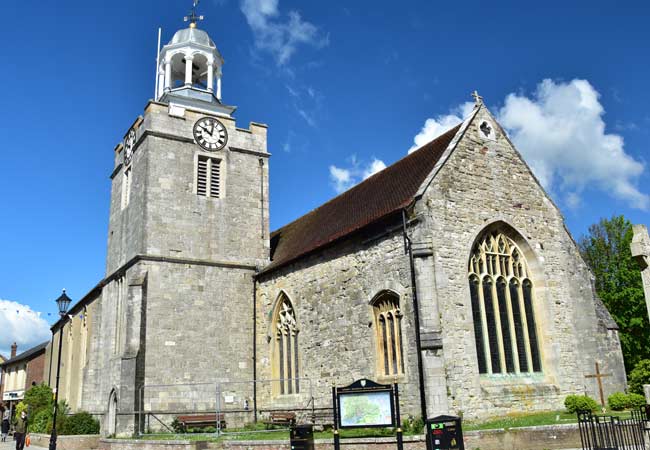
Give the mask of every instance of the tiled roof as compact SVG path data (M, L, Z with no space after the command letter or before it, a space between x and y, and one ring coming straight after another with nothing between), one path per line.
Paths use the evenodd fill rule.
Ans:
M416 194L462 125L458 125L429 143L309 213L277 230L271 234L271 262L261 273L265 273L289 263L315 250L365 227L407 206L413 201Z
M4 362L0 366L7 366L20 361L30 359L35 356L36 356L42 352L45 352L45 350L49 341L40 344Z

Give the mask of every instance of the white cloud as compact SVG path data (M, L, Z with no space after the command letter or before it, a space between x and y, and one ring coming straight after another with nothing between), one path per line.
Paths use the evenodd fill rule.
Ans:
M462 122L471 112L474 106L474 102L467 102L454 109L448 114L438 116L435 118L428 118L421 130L414 138L414 143L408 151L408 153L411 153L434 139L445 132Z
M35 312L28 306L12 301L4 300L0 300L0 353L9 358L11 345L16 342L18 346L18 354L51 338L51 333L48 323L41 317L39 312Z
M356 155L352 155L349 159L349 167L338 167L332 164L329 168L332 185L338 194L345 191L356 184L366 179L380 171L386 168L386 164L381 160L374 158L370 163L366 164L362 163L357 160Z
M363 179L366 179L375 174L386 168L386 164L382 161L377 159L373 159L373 160L367 167L363 172L362 177L363 175Z
M286 64L296 51L298 46L302 44L309 45L319 48L328 45L329 37L322 34L315 25L302 19L301 15L296 11L289 11L286 20L281 17L278 6L280 0L241 0L241 10L253 32L255 41L255 45L258 49L270 52L279 67Z
M497 118L544 187L551 191L558 191L568 207L573 209L581 206L581 194L587 188L593 188L628 203L632 207L644 210L650 209L650 197L637 188L638 181L644 170L644 164L625 152L623 136L605 132L606 126L603 118L605 110L599 100L600 95L588 81L575 79L565 83L546 79L541 82L530 98L522 94L512 93L506 96L503 107L498 111ZM447 114L427 119L422 129L414 138L414 145L409 149L410 153L459 123L471 112L472 103L464 103ZM615 129L623 129L620 125L614 124Z
M603 118L605 110L599 100L600 95L588 81L576 79L565 83L546 79L540 83L530 99L524 95L511 93L506 97L504 105L499 111L498 118L542 184L550 190L559 189L568 205L573 208L580 204L580 194L585 188L590 187L604 192L613 197L624 201L634 208L646 210L650 207L650 197L637 189L637 182L644 170L644 165L625 152L623 136L606 132Z
M352 180L353 180L350 170L345 169L341 168L331 165L329 168L330 173L330 177L333 183L334 188L338 194L346 190L354 184Z

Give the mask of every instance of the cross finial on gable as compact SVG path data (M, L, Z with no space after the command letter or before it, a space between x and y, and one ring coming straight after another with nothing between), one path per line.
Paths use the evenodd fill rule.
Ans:
M184 17L184 22L190 21L190 28L195 28L196 26L196 22L204 19L204 15L196 15L196 9L198 5L200 0L193 0L193 6L191 12L190 10L190 15Z
M483 97L479 95L478 91L476 90L471 94L475 101L475 105L478 106L482 104L483 102Z

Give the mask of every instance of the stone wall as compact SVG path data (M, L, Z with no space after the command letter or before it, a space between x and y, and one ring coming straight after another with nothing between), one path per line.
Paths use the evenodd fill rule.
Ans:
M266 150L266 126L251 123L250 130L237 128L234 118L218 117L228 131L228 143L224 149L213 152L206 152L193 142L192 128L195 122L206 114L187 109L183 118L170 116L166 105L149 102L141 125L137 130L137 146L131 162L132 182L129 205L123 209L121 203L122 181L125 167L121 166L121 158L117 157L115 161L117 171L114 175L112 185L107 264L107 276L138 254L212 261L225 261L249 264L264 264L268 258L269 241L268 224L268 154ZM221 185L219 198L210 198L196 195L196 166L198 154L221 159Z
M561 409L564 396L571 393L597 395L596 383L586 382L584 375L593 373L595 361L615 376L605 379L605 394L624 390L626 381L617 331L606 329L612 324L607 312L603 318L597 311L599 303L592 286L592 276L579 254L577 247L565 227L562 216L498 126L495 140L482 139L477 126L485 119L495 126L496 122L483 106L416 206L412 216L421 220L413 232L415 242L431 249L432 255L423 260L422 270L432 271L433 291L421 295L431 303L423 303L423 332L441 333L442 349L438 354L425 354L425 360L433 360L430 364L440 366L444 360L450 411L472 417L501 414L515 410ZM525 255L534 278L535 292L534 309L542 356L542 375L479 375L478 370L469 287L467 279L469 256L473 245L483 232L491 226L505 233L515 241Z
M62 450L94 450L99 448L99 435L59 435L57 438L57 449ZM31 441L31 445L36 447L49 448L50 435L46 434L30 433Z
M128 207L121 204L124 166L118 148L112 185L107 262L107 279L98 302L96 323L91 340L91 361L85 377L84 408L103 416L102 432L112 429L112 416L106 414L111 391L117 394L117 432L126 435L134 430L134 412L142 408L173 414L185 412L214 411L215 389L202 394L199 386L193 394L187 389L190 384L252 380L252 314L253 274L256 268L267 264L269 249L268 216L268 154L266 150L266 126L252 123L249 130L237 128L233 118L219 117L227 129L229 139L226 148L215 152L204 152L193 142L192 125L206 113L186 109L183 117L171 117L165 104L149 103L137 128L136 148L131 163L132 183ZM201 197L196 194L196 167L199 154L221 159L220 198ZM184 387L160 386L174 384L184 384Z
M404 252L403 237L399 229L388 234L363 234L262 277L257 292L257 321L258 379L271 379L272 353L275 335L272 325L272 315L281 292L289 298L295 310L299 331L299 355L302 376L310 379L317 407L331 407L331 385L345 386L360 378L367 378L382 383L399 382L402 414L420 416L417 361L408 257ZM384 376L377 363L376 336L372 300L385 289L399 295L399 305L403 315L402 326L405 373L396 379ZM271 402L280 405L285 401L281 395L270 398L261 393L259 401L263 408ZM304 395L308 393L309 386L303 384Z
M529 427L506 430L501 429L477 431L471 431L464 433L465 449L496 450L553 450L581 448L580 434L577 425L556 425L558 426ZM226 450L290 450L289 439L282 441L258 440L213 442L185 441L102 440L100 448L104 450L196 450L203 449ZM393 450L397 447L394 438L347 438L341 440L341 447L356 450ZM424 436L405 436L404 441L404 450L419 450L424 449L426 445ZM315 444L315 450L334 450L333 440L316 439Z

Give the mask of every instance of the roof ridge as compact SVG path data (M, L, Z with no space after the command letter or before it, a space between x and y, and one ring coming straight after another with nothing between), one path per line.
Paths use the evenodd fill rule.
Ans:
M370 180L401 162L410 158L414 158L416 154L440 140L448 134L455 130L454 135L459 130L457 130L462 123L447 130L425 144L392 163L383 169L377 172L346 190L333 197L316 207L270 233L271 237L275 234L321 209L343 196L359 188Z
M425 181L457 134L462 124L458 124L429 142L354 186L271 233L271 247L272 261L261 271L264 273L289 263L382 219L407 206L413 201L421 185Z

